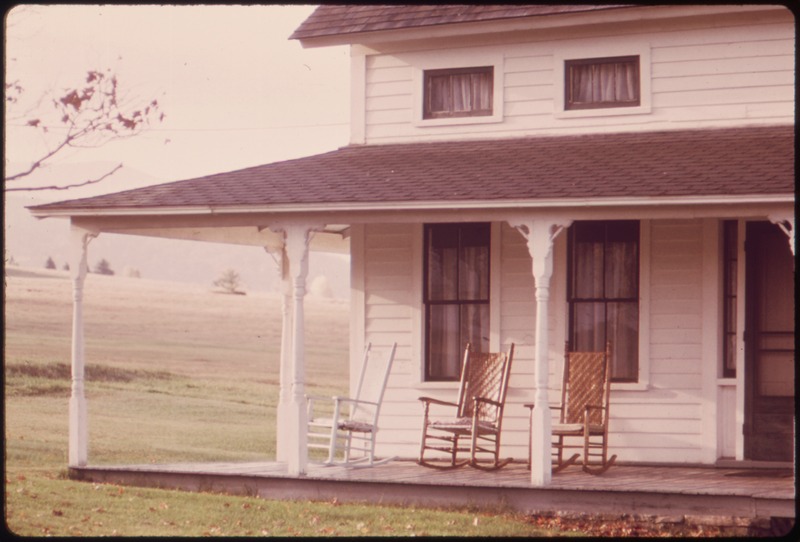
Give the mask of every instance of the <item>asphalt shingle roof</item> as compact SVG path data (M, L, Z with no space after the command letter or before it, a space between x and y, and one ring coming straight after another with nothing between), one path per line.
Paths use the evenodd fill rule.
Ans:
M109 210L117 208L217 207L367 203L414 203L495 202L545 199L644 198L695 196L787 194L794 193L794 128L789 125L667 131L380 145L350 146L322 154L106 195L38 206L38 210Z
M513 5L449 5L342 5L327 4L319 6L295 31L289 39L305 39L325 36L420 27L447 24L486 21L513 18L591 11L631 6L622 4L616 5Z

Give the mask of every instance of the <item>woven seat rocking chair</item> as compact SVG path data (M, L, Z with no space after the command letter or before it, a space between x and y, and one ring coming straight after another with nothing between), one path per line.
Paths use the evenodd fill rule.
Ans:
M514 349L512 342L508 352L486 353L472 351L469 343L465 348L457 402L449 402L427 397L418 398L423 404L424 415L420 451L418 463L423 466L442 469L450 469L470 465L476 468L488 470L500 469L512 460L499 458L503 413ZM434 463L425 457L427 451L445 452L447 459L443 464ZM438 419L431 415L432 405L437 410L447 411L447 416ZM458 452L469 452L469 459L458 460Z
M581 454L577 452L565 459L565 451L569 449L582 449L583 453L582 469L589 474L601 474L613 465L617 456L608 457L608 438L611 345L607 343L605 351L593 352L570 352L568 345L565 349L561 404L552 408L560 410L559 422L552 425L553 447L553 472L557 472L577 462ZM581 444L568 444L567 439L581 439ZM524 405L532 409L532 404Z

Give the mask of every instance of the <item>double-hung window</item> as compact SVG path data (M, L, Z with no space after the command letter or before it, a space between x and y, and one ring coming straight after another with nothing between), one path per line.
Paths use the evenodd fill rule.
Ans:
M569 342L571 350L584 351L602 351L607 341L611 341L612 355L612 382L637 382L639 369L638 351L639 333L639 221L581 221L573 224L569 231L568 242L569 246L568 255Z
M460 223L456 224L427 224L424 229L425 242L424 251L425 364L424 377L425 381L457 381L460 375L460 364L465 345L470 342L474 349L485 352L489 349L490 243L490 223Z
M423 119L432 119L483 116L493 116L493 101L494 67L490 66L466 68L425 70L424 74Z
M625 107L635 107L641 105L639 56L624 56L622 57L596 58L572 60L565 61L565 110L583 109Z

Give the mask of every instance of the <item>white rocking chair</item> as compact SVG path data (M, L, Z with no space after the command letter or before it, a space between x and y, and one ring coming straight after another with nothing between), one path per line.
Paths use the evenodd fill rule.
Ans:
M344 466L349 467L372 466L390 461L395 457L375 461L374 455L379 416L384 393L397 347L395 342L391 347L382 365L371 352L371 343L367 343L365 350L355 398L335 396L331 397L307 396L308 420L308 449L327 449L328 457L322 464ZM332 405L332 417L321 417L315 410L315 403L326 402L328 416ZM343 459L337 459L337 450L343 450Z

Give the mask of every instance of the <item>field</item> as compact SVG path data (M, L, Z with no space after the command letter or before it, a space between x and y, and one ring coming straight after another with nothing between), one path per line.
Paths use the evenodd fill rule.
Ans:
M280 296L273 294L223 295L201 286L89 274L85 287L86 390L89 412L89 461L94 464L190 461L274 460L281 315ZM5 279L5 521L11 532L24 536L117 536L410 535L530 536L544 533L523 515L462 510L427 510L332 503L276 502L253 498L90 484L66 480L72 296L70 279L64 272L7 268ZM347 389L348 305L340 301L309 298L306 305L307 393L339 394Z

